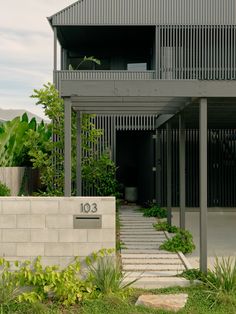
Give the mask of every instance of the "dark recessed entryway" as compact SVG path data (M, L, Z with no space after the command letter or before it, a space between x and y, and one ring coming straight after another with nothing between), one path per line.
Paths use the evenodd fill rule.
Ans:
M154 191L154 175L153 171L154 159L154 142L151 131L117 131L116 163L118 168L117 175L118 180L121 185L121 190L123 194L126 187L137 187L138 193L138 203L142 204L147 201L153 199Z

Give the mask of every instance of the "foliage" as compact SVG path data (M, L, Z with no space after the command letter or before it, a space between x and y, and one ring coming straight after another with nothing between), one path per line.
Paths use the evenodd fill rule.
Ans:
M179 251L185 254L188 253L192 253L195 248L195 246L193 242L193 238L190 232L186 230L180 229L178 233L170 239L169 239L163 243L160 247L160 249L165 250L172 252L177 252Z
M0 182L0 196L10 196L11 194L11 192L9 188L4 184Z
M127 283L123 282L126 277L125 274L121 270L121 266L117 260L114 254L114 250L101 249L98 253L94 253L92 257L88 257L86 261L88 266L89 272L89 280L95 285L99 292L103 295L107 295L119 293L123 295L126 293L125 289L129 287L134 281Z
M90 160L86 160L83 164L82 172L82 176L87 184L87 188L95 187L98 196L118 196L117 191L118 187L118 183L115 176L116 174L116 167L114 163L110 158L109 153L103 153L98 159L94 158L90 158Z
M158 231L166 231L170 233L175 233L179 232L180 228L176 226L172 226L167 223L168 222L159 222L155 224L153 224L154 228Z
M205 274L203 273L198 269L190 269L183 271L179 276L191 281L197 280L204 281L205 279Z
M93 56L88 56L90 57L85 56L84 57L77 67L76 68L72 68L74 67L70 64L69 66L69 70L78 70L79 68L83 63L90 62L94 63L98 65L101 65L101 61Z
M152 207L144 209L144 211L143 216L148 217L156 217L160 219L168 217L167 216L167 210L156 205L153 205Z
M25 302L34 303L44 301L51 298L51 299L67 306L77 303L88 296L93 292L93 287L91 283L80 278L80 270L81 272L80 262L77 260L61 271L58 266L48 266L44 268L41 263L41 259L39 257L31 264L28 260L21 264L17 262L15 264L16 269L13 273L9 271L9 264L3 259L1 259L1 263L6 266L3 272L3 276L7 278L7 284L12 290L14 287L21 288L19 287L27 288L27 290L20 293L17 297L19 302Z
M3 308L7 308L10 304L11 302L15 300L20 293L19 286L16 279L10 270L10 263L4 259L0 258L0 303L1 309Z
M54 140L50 138L41 145L36 134L32 131L27 144L34 168L40 169L41 182L44 187L42 195L63 195L64 179L64 156L62 152L64 148L64 104L53 84L49 83L44 85L42 89L38 90L34 90L32 97L37 99L37 105L42 105L46 115L52 122L49 126L53 132ZM82 161L82 175L86 186L90 187L94 183L99 195L110 195L115 194L116 185L115 174L116 169L114 163L110 160L109 155L105 152L100 158L93 148L97 148L98 140L102 134L102 130L96 128L92 121L93 115L83 114L81 127L82 131L82 150L86 157ZM76 171L76 117L74 113L72 116L72 178L75 183Z
M40 134L41 138L47 139L51 136L51 132L47 129L42 120L41 124L37 125L35 118L31 118L30 122L26 113L21 117L17 117L10 121L3 123L0 127L0 167L21 166L26 166L31 165L28 154L28 148L26 144L30 135L30 131Z
M222 303L225 304L230 303L236 306L236 259L229 257L224 259L223 257L221 261L217 257L215 261L214 269L208 271L205 282L205 286L207 289L208 296L212 301L212 306L218 303Z

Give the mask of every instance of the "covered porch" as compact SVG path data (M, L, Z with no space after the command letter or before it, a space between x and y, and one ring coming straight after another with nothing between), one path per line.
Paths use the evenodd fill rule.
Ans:
M223 120L228 121L227 118L231 118L231 126L235 125L234 116L231 114L235 107L235 82L229 81L121 81L83 81L77 80L70 82L61 80L61 95L65 101L65 196L71 196L71 113L73 109L77 114L77 132L78 136L77 145L77 192L80 196L81 186L81 136L80 121L82 113L109 114L139 114L146 113L159 115L156 122L156 140L158 143L158 128L167 128L167 176L166 180L167 188L167 198L168 220L170 224L172 221L171 188L172 190L171 178L171 147L170 132L172 125L178 123L178 127L180 132L179 142L180 196L180 226L184 229L186 224L185 213L185 193L186 189L185 176L185 139L184 132L185 128L194 125L199 125L200 139L199 157L200 165L199 169L200 209L200 267L202 271L206 271L207 267L207 150L207 134L208 122L217 125ZM156 189L158 203L158 193L159 185ZM158 177L158 159L156 163Z

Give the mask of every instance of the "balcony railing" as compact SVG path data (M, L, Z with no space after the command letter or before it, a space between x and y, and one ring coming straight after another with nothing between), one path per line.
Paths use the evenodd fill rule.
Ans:
M155 71L124 71L126 70L120 71L115 70L105 71L101 71L97 70L93 71L92 70L88 71L80 70L78 71L74 70L70 71L66 70L61 70L63 71L56 71L55 73L56 77L55 77L57 81L60 80L150 80L155 79Z
M76 80L153 80L157 79L162 80L236 80L236 68L208 68L210 67L202 68L189 68L183 67L179 68L175 67L161 67L158 72L154 71L129 71L125 70L121 71L113 70L102 71L96 70L95 71L89 70L88 71L82 70L70 70L54 71L54 80L56 84L57 88L60 88L60 82L63 80L73 81Z

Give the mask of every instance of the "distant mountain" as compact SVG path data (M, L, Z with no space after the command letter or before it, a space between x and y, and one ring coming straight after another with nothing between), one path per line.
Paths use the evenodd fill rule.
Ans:
M34 116L38 123L44 120L45 123L49 122L49 120L44 119L35 114L23 109L1 109L0 107L0 122L8 121L13 119L18 116L22 117L21 116L25 113L27 113L30 121Z

